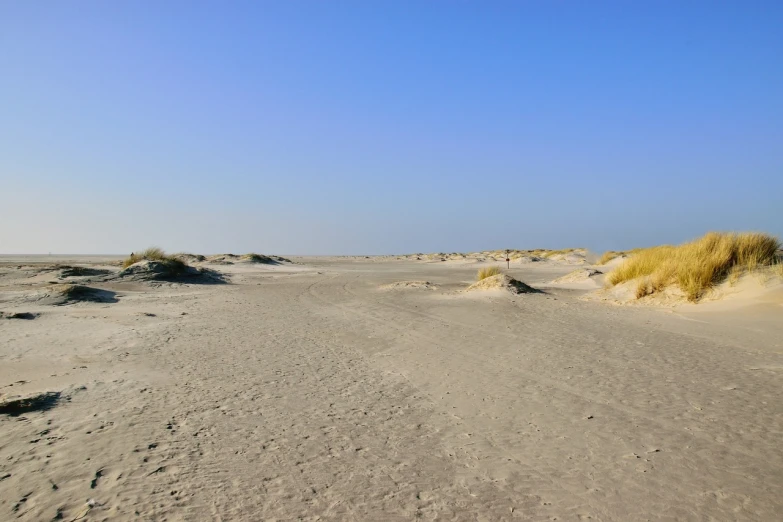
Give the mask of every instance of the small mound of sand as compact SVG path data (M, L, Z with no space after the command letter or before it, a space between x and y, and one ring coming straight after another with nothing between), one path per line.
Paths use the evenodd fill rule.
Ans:
M119 272L113 279L124 281L161 281L203 284L226 283L224 274L203 267L199 268L186 265L176 264L158 261L143 260L133 264Z
M453 265L464 265L475 264L480 262L480 260L473 258L455 258L453 259L448 259L446 262Z
M203 262L207 260L206 256L200 255L198 254L182 253L171 256L182 261L186 263L190 263Z
M277 262L268 256L259 254L252 253L250 254L246 254L241 256L239 260L251 263L268 264L274 264Z
M538 293L540 291L529 286L524 283L513 278L505 274L499 274L494 276L488 277L471 285L466 291L502 290L515 294L528 293Z
M270 256L254 253L250 253L248 254L239 255L231 254L222 254L210 256L205 258L208 263L222 265L232 265L236 263L270 264L274 265L282 263L291 263L290 259L285 258L278 256Z
M131 265L119 272L117 276L119 278L137 280L166 280L181 277L191 277L200 275L201 273L198 269L185 265L156 261L143 260Z
M109 274L109 270L91 268L79 266L70 266L66 265L57 267L60 271L59 278L77 277L98 276Z
M654 294L641 297L637 297L637 289L641 279L634 279L606 288L600 288L583 296L582 299L590 301L601 301L619 305L666 307L671 307L688 303L685 294L675 285L669 286Z
M419 289L434 290L438 287L427 281L400 281L402 282L397 282L380 286L379 288L383 290L408 289Z
M279 264L285 262L290 263L290 260L282 257L276 256L268 256L260 254L251 253L240 256L240 260L245 262L267 264Z
M566 254L557 254L549 256L548 259L552 261L557 261L566 264L584 264L586 261L584 255L579 253L568 253Z
M578 269L568 274L553 280L552 283L574 283L586 281L592 278L604 274L601 271L593 269L584 268L582 269Z
M227 265L232 264L240 260L240 256L233 254L220 254L206 257L206 261L210 263L217 264L223 264Z
M49 287L47 292L40 301L44 304L57 305L62 305L77 302L117 302L114 292L86 286L74 284L58 284Z

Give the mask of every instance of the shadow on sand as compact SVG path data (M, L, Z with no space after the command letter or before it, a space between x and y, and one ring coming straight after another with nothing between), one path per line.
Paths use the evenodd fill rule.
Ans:
M36 411L45 411L49 410L55 406L61 397L61 392L44 392L23 397L13 398L0 402L0 414L3 414L15 417L25 413Z

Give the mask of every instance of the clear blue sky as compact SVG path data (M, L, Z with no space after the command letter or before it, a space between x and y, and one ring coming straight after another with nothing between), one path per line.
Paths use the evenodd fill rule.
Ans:
M760 230L783 236L783 2L422 1L134 2L26 2L19 0L0 4L0 253L126 253L154 244L173 251L338 254L584 246L597 250L680 242L711 230Z

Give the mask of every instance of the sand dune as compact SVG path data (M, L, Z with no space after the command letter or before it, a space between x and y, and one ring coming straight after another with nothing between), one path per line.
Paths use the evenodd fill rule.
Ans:
M118 279L118 259L0 259L0 520L674 520L776 520L783 511L783 445L783 403L779 400L783 353L780 289L774 279L742 278L715 299L658 310L648 307L612 306L582 299L597 291L549 284L560 277L575 278L573 265L558 260L515 264L494 282L501 290L464 292L475 278L476 267L497 264L482 252L484 261L466 264L383 258L294 258L295 263L204 265L223 274L224 285ZM113 293L111 302L75 301L58 305L36 298L73 279L86 288ZM66 275L55 263L110 271L89 276ZM522 296L508 292L511 278L547 292ZM395 291L378 290L396 282Z
M579 283L587 281L595 281L593 280L604 273L596 269L582 268L569 273L553 280L552 283L558 284L561 283Z
M467 288L467 292L486 291L491 290L507 292L512 294L529 293L535 293L537 290L505 274L499 274L493 276L487 277L478 281Z
M655 294L638 297L636 292L638 284L637 280L628 281L612 287L602 288L583 296L584 300L604 301L613 304L636 306L645 306L675 308L687 307L693 310L713 309L718 302L723 306L751 306L760 302L772 303L783 306L783 297L780 292L783 287L783 278L770 269L759 269L752 273L746 274L735 281L725 281L711 289L701 298L698 304L690 304L686 294L676 286L671 286Z
M202 267L195 267L187 265L177 268L173 268L167 264L155 261L148 261L144 260L133 264L123 269L115 275L103 278L104 281L118 280L121 281L176 281L192 283L217 283L222 282L225 278L221 272Z
M732 286L742 275L753 274L768 275L778 281L783 281L783 262L777 254L782 243L775 237L764 233L750 232L740 233L710 232L701 237L676 246L664 245L634 250L627 258L613 268L605 280L608 287L607 293L624 301L632 286L634 299L658 302L675 302L683 298L695 302L716 297L716 287L727 282ZM616 252L606 252L600 260L612 259Z
M421 253L402 256L377 256L381 257L392 257L404 260L412 260L428 262L448 262L454 264L467 263L493 262L502 263L508 258L512 262L518 263L539 262L550 262L564 264L582 264L586 263L587 250L578 248L576 249L554 250L537 249L533 250L510 250L507 255L506 250L500 250L464 253L431 253L425 254Z
M269 264L290 263L290 260L279 256L270 256L252 253L250 254L237 255L235 254L224 254L209 256L205 258L201 255L199 261L214 264L254 263Z

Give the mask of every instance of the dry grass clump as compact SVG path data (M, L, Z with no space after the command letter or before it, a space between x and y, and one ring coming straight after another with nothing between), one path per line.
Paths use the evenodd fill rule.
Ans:
M126 268L138 262L146 260L159 262L165 264L174 272L182 271L188 266L182 259L172 255L168 255L161 249L157 247L152 247L137 253L134 253L123 261L122 267Z
M598 262L599 265L602 265L610 261L623 254L623 252L619 251L611 251L611 250L603 253Z
M677 284L689 300L696 301L711 287L729 277L734 281L742 273L759 267L775 264L775 252L780 248L780 241L772 236L760 233L722 233L712 232L696 240L677 246L660 246L640 250L614 270L607 278L608 284L614 285L642 277L636 291L637 299L660 291L672 284Z
M616 258L620 256L626 256L635 254L641 251L647 249L639 248L625 251L607 251L603 253L597 264L602 265L607 263Z
M501 274L500 268L496 266L491 266L493 267L488 267L480 269L477 274L477 282L490 277Z
M651 284L649 278L645 278L638 282L635 292L635 296L638 300L642 298L653 293L653 289Z

